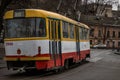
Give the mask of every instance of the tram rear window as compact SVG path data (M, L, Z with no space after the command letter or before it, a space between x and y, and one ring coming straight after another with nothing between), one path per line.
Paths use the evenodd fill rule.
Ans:
M19 18L17 19L13 19L5 20L5 29L6 27L5 32L5 36L8 38L15 38L30 37L45 37L46 35L46 26L45 19L43 18Z

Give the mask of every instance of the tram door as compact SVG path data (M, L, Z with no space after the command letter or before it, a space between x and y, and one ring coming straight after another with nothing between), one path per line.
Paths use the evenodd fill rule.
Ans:
M52 59L54 60L54 66L58 66L62 65L62 61L61 57L62 59L61 48L61 36L60 31L61 33L60 26L60 21L58 20L50 20L49 23L50 23L49 32L50 36L50 40L49 45L51 46L49 46Z
M79 27L74 28L76 29L76 50L79 61L80 59L80 39L79 35L80 37L79 31Z

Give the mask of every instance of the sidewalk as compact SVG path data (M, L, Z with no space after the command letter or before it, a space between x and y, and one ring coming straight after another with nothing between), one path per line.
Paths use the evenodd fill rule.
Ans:
M5 55L5 53L4 48L0 48L0 69L1 69L6 67L6 63L3 59Z
M0 43L0 48L4 48L4 44L2 43Z
M114 50L113 53L120 55L120 51Z

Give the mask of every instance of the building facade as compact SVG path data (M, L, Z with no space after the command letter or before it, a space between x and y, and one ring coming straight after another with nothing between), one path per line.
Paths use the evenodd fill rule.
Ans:
M99 44L99 47L112 48L119 48L120 46L120 21L118 17L118 19L113 17L102 17L92 16L82 15L81 18L81 22L85 23L86 24L90 27L90 41L91 47L95 47L96 45L98 46Z
M90 26L91 30L90 31L90 41L91 47L94 47L96 45L101 45L99 47L114 48L119 48L120 46L120 26L114 26L116 25L112 26L108 25L105 25L101 26Z
M81 22L82 22L86 24L90 27L90 41L91 47L100 46L100 47L111 48L120 48L120 15L119 11L120 11L118 7L118 11L112 11L112 7L111 5L107 5L104 10L102 14L99 14L101 7L103 7L103 5L99 5L96 14L98 15L92 15L94 16L88 15L81 15L81 20L80 18Z

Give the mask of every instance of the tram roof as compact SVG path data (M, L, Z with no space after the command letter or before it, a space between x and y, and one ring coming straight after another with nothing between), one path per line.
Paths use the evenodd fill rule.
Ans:
M88 26L82 23L76 21L64 16L57 13L44 10L40 9L19 9L22 11L24 10L25 12L25 17L40 17L51 18L63 20L71 23L76 25L81 26L82 24L82 27L89 28ZM14 17L14 10L12 10L7 12L6 12L4 16L4 19L9 19Z

